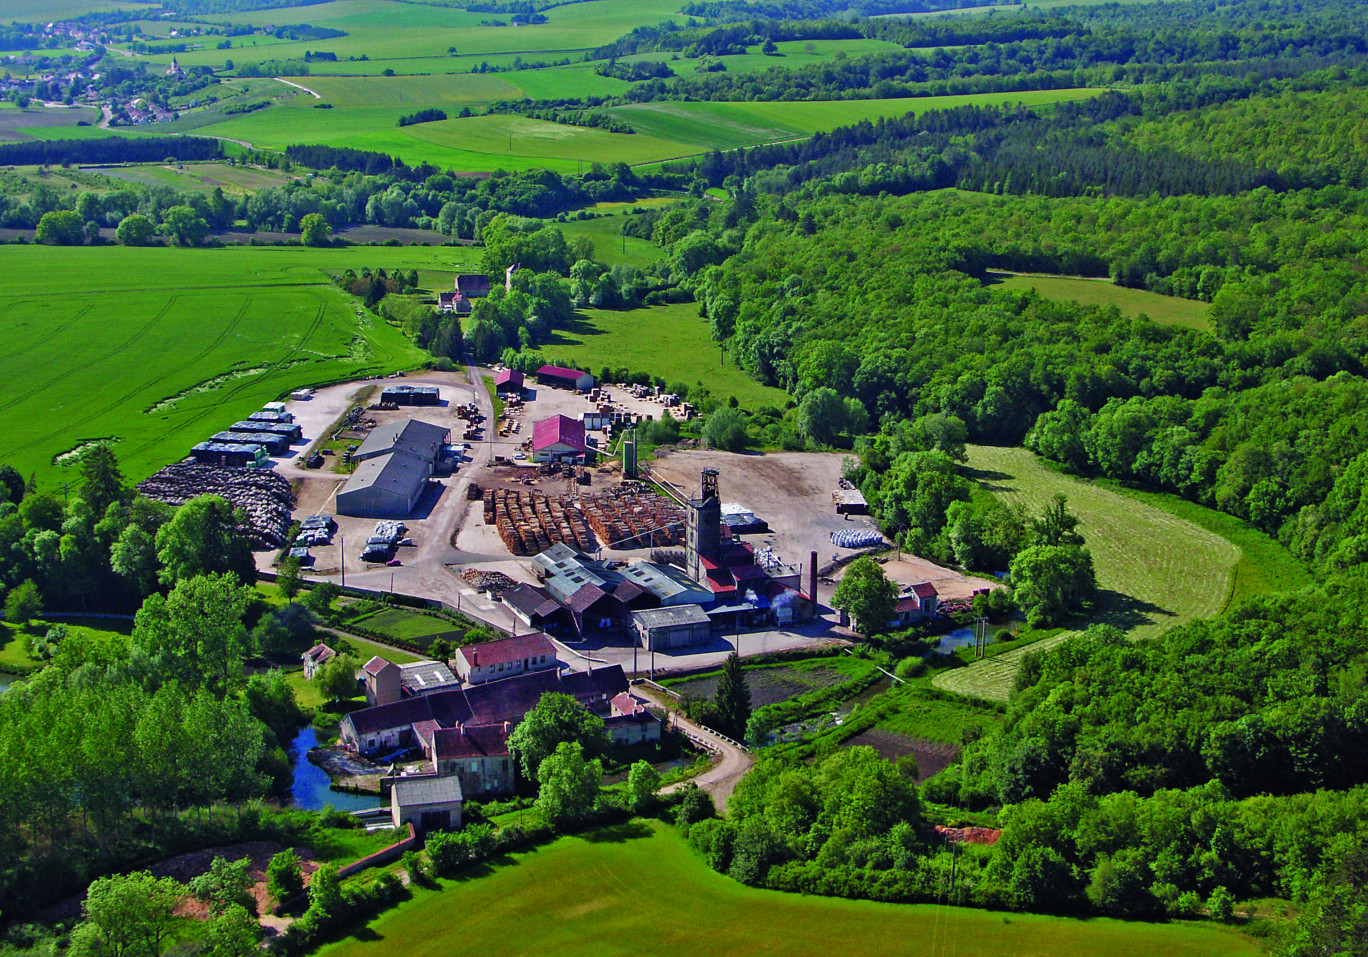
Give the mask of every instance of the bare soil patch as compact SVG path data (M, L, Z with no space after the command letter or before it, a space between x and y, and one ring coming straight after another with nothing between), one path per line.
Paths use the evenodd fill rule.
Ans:
M845 741L848 746L871 746L882 756L893 762L910 754L916 759L919 771L918 781L925 781L939 773L959 758L961 748L956 745L903 736L889 731L873 728Z

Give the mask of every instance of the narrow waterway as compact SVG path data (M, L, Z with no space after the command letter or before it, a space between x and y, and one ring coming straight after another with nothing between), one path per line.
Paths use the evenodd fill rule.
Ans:
M293 770L291 793L293 805L303 809L318 811L329 805L338 810L350 811L374 808L381 805L378 796L354 794L330 790L330 777L324 770L308 760L307 752L318 744L313 726L306 726L291 743L290 754Z

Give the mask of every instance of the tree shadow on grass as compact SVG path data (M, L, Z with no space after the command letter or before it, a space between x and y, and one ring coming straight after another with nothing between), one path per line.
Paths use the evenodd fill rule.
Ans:
M1092 618L1093 623L1111 625L1123 631L1158 623L1164 619L1174 619L1177 613L1150 602L1112 590L1104 589L1099 591L1100 600L1099 604L1100 612Z
M608 843L624 843L631 840L641 839L650 837L653 833L650 826L641 821L635 820L626 823L598 829L581 834L583 839L591 843L599 844Z
M978 469L962 465L961 472L967 478L983 487L986 491L1005 493L1015 491L1014 487L1008 483L1016 481L1015 476L999 471L987 469Z
M557 346L571 346L582 345L584 338L604 335L605 331L595 325L586 317L579 313L575 313L569 320L553 331L550 337L541 347L541 351L545 353ZM566 338L570 336L578 338Z

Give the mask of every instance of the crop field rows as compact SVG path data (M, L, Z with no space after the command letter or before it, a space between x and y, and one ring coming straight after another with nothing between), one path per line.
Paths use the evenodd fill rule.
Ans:
M1081 519L1081 531L1093 556L1102 605L1091 620L1116 626L1134 640L1150 637L1195 618L1219 614L1231 589L1240 550L1226 539L1168 512L1101 487L1051 471L1028 450L970 446L969 465L980 473L979 481L1006 501L1020 502L1035 514L1057 493L1067 494L1069 509ZM1057 644L1071 633L1063 633L1032 645L938 675L934 683L945 690L996 700L1005 700L1023 655Z

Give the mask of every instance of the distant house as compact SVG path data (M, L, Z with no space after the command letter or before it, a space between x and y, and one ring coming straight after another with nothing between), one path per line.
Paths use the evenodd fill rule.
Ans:
M491 281L489 276L481 274L459 274L455 276L454 287L455 291L467 298L481 298L489 295L491 287Z
M533 462L582 463L588 452L583 423L564 415L556 415L534 423L532 442Z
M594 387L595 381L593 376L587 372L549 365L544 365L537 370L536 375L539 383L553 387L564 388L584 392L590 391Z
M525 385L525 378L524 373L510 369L506 369L496 375L495 381L495 392L500 395L511 394L521 395Z
M314 646L302 654L303 669L306 680L312 680L319 669L337 655L333 648L321 643Z
M459 779L454 776L443 777L426 775L395 779L391 785L391 816L394 827L398 828L411 822L418 832L461 827L463 795Z
M473 304L467 296L457 291L439 293L439 310L444 313L455 313L459 315L469 315L473 310Z
M894 619L888 624L895 627L903 627L936 617L938 609L938 593L934 585L927 583L912 585L911 594L899 598L894 604Z
M542 634L528 634L458 648L452 658L456 673L465 684L479 684L528 672L555 668L559 666L554 645Z

